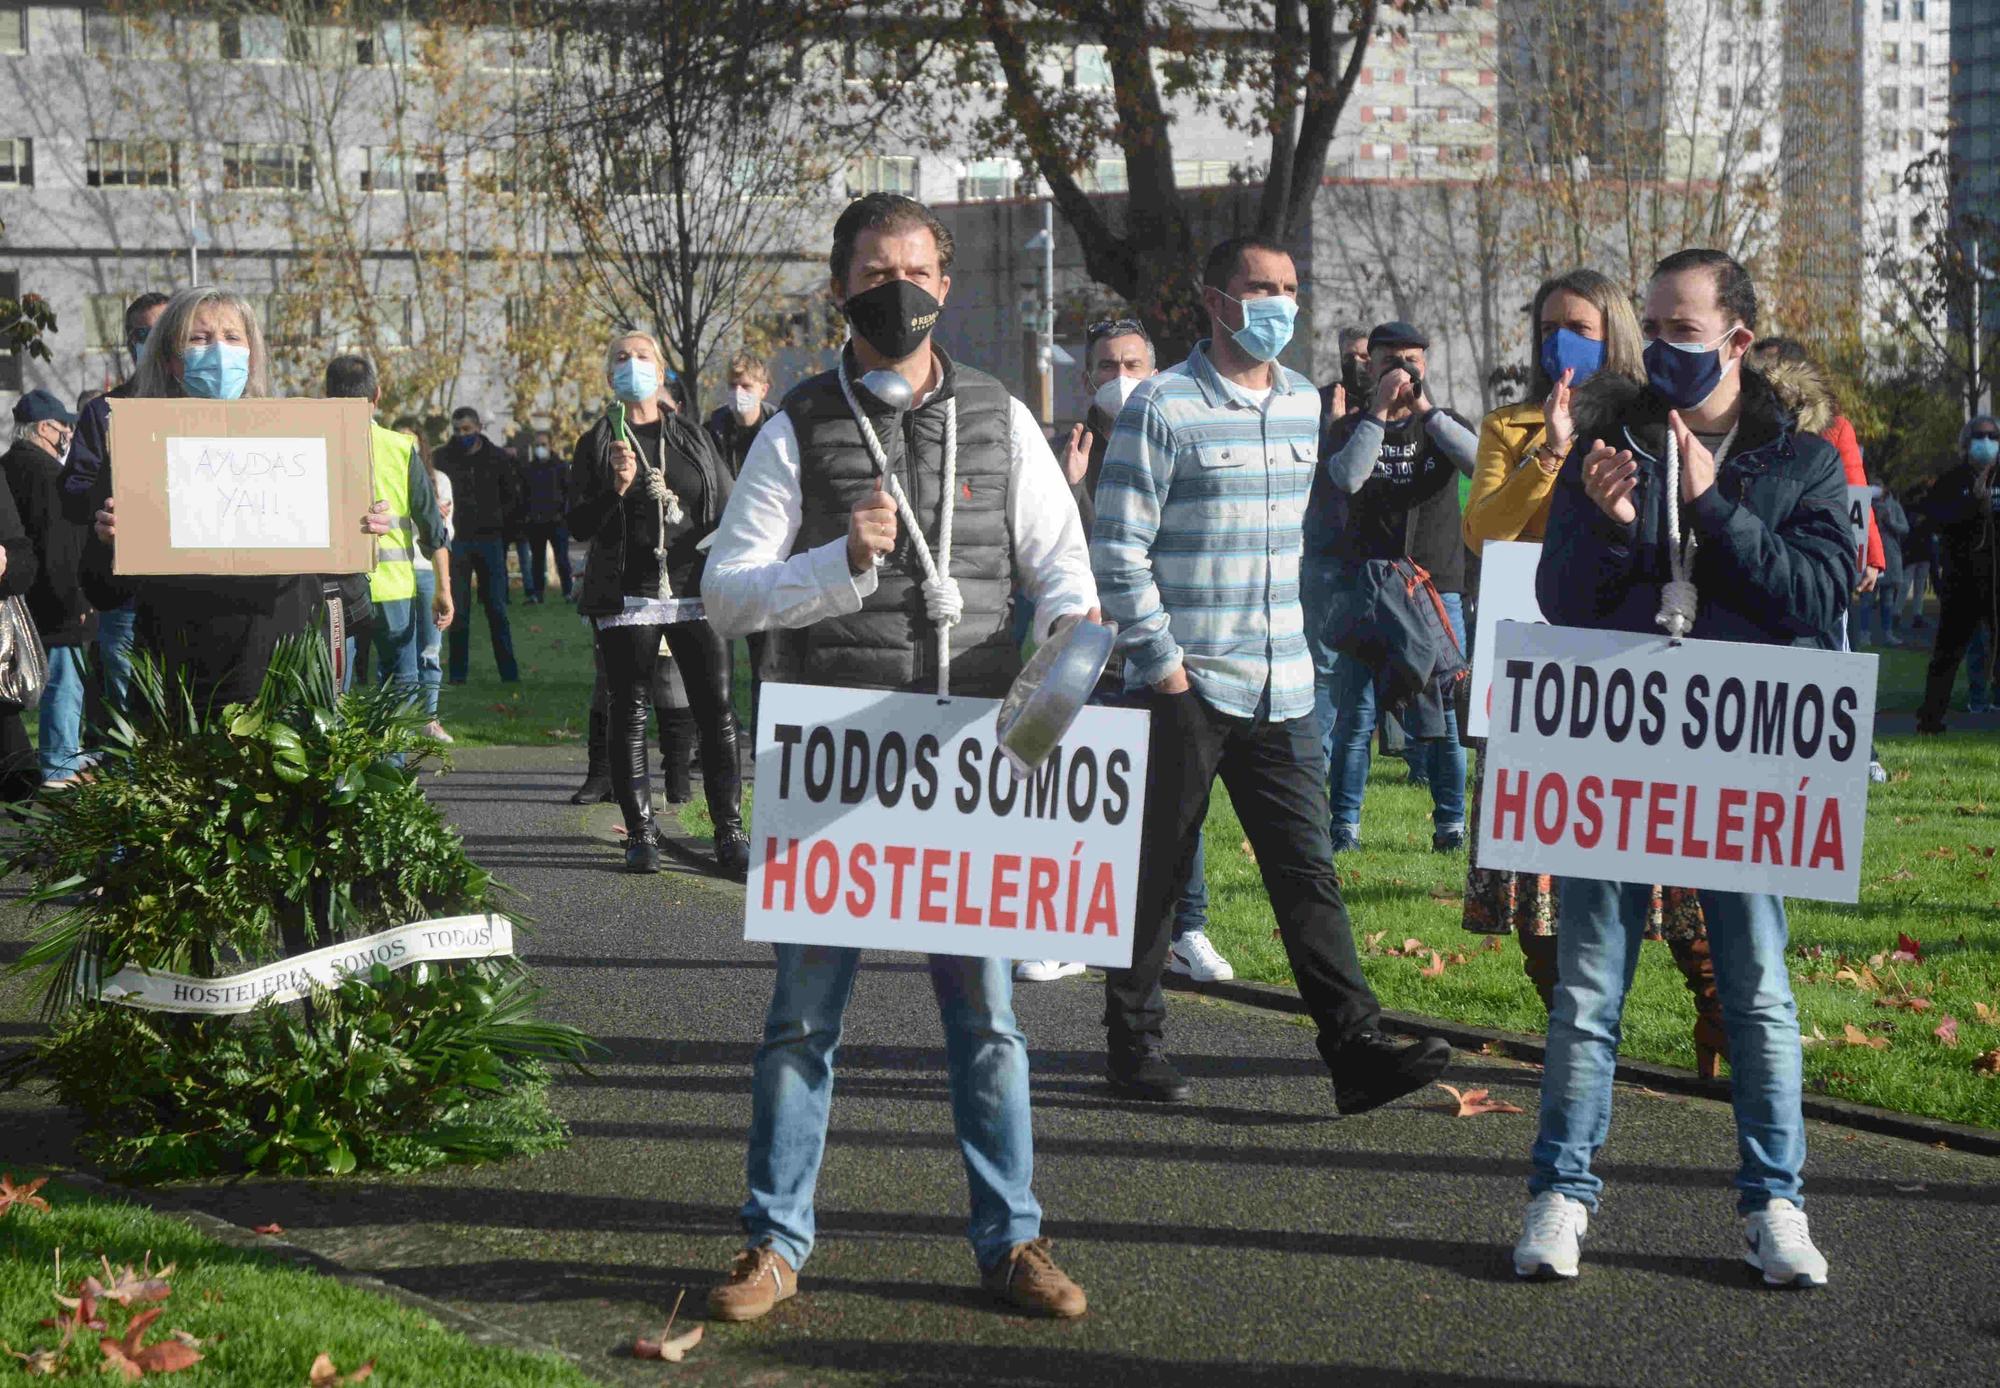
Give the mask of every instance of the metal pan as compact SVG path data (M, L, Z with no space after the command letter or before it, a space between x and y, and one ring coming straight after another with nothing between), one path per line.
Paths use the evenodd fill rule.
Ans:
M997 715L997 742L1018 776L1029 775L1049 756L1094 692L1115 646L1116 627L1080 619L1052 635L1036 652L1013 683Z

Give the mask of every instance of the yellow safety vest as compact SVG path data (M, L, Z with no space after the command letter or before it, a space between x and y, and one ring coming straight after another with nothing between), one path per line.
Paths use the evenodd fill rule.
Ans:
M391 529L377 538L376 562L369 575L370 598L374 603L413 599L417 592L413 561L416 544L414 526L410 516L410 471L414 449L410 438L371 422L371 445L374 500L388 502Z

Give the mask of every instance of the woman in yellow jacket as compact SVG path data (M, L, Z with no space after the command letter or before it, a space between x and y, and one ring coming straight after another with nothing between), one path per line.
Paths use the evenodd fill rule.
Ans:
M1471 487L1461 522L1464 543L1477 556L1489 541L1539 541L1544 535L1556 481L1572 443L1571 397L1592 375L1605 370L1644 382L1643 343L1629 297L1604 275L1579 269L1543 282L1530 305L1535 347L1529 400L1493 410L1482 423ZM1473 867L1469 868L1464 911L1465 928L1481 933L1518 935L1528 975L1547 1007L1556 981L1556 882L1549 876ZM1691 890L1655 889L1649 936L1666 939L1696 999L1695 1045L1698 1070L1712 1078L1726 1047L1699 902ZM1474 808L1470 859L1476 864L1478 810ZM1479 804L1484 760L1475 777L1471 803Z

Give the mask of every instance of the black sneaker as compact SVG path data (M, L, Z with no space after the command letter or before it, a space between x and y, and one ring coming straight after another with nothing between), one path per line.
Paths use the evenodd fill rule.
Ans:
M1123 1097L1161 1103L1177 1103L1185 1101L1191 1093L1191 1086L1169 1061L1160 1043L1155 1040L1127 1048L1115 1047L1108 1053L1108 1075L1113 1089Z
M648 832L629 838L625 848L625 871L634 874L657 874L660 869L659 851L654 833Z
M741 829L723 829L716 832L714 842L716 865L720 875L739 882L746 880L750 864L750 850L748 838Z
M1452 1053L1449 1043L1438 1037L1422 1038L1406 1044L1373 1029L1342 1046L1333 1069L1337 1110L1344 1115L1364 1113L1431 1084L1444 1072Z
M1433 851L1439 853L1452 853L1463 849L1465 845L1465 833L1463 827L1453 827L1433 832Z

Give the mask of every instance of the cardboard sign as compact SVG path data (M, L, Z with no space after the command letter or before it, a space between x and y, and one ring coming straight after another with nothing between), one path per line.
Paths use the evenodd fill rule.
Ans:
M1493 669L1493 643L1499 621L1544 622L1535 592L1535 580L1543 546L1538 542L1493 542L1484 545L1481 552L1478 602L1473 653L1467 736L1487 737L1490 721Z
M374 563L374 540L359 528L373 497L367 400L264 399L229 401L121 398L110 401L110 447L117 521L114 568L119 575L273 575L366 572Z
M1122 969L1131 963L1149 718L1140 710L1087 707L1034 777L1018 780L994 738L998 701L767 683L761 697L745 939L1016 959L1054 958Z
M1495 643L1496 675L1481 806L1479 866L1506 870L1853 902L1858 896L1878 658L1799 648L1692 640L1675 647L1661 636L1502 622Z
M1862 566L1866 566L1868 525L1874 497L1878 494L1879 489L1873 486L1849 484L1847 490L1848 516L1851 534Z

